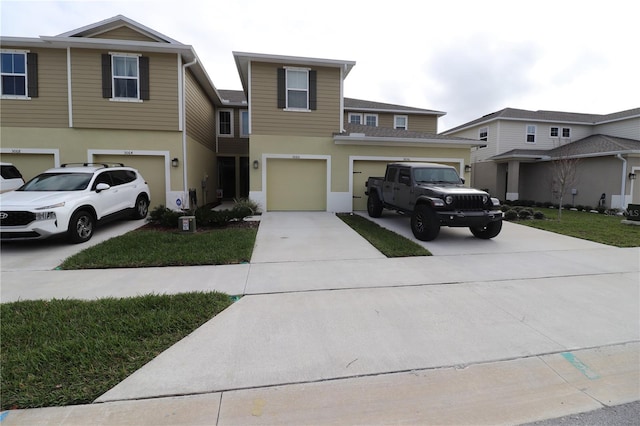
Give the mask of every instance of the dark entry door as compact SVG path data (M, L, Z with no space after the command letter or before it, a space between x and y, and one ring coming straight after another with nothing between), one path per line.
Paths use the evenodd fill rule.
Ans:
M236 178L235 157L218 157L218 176L219 188L223 190L222 200L231 200L236 198Z

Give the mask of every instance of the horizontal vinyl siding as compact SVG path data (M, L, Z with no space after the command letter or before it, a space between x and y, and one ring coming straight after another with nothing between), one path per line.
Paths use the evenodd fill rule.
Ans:
M218 153L221 154L245 155L245 156L249 154L249 140L245 138L246 139L228 138L218 138Z
M619 121L596 126L593 134L604 134L617 137L640 140L640 117L623 121Z
M38 86L39 96L26 100L2 99L0 103L0 122L2 126L19 127L32 127L53 128L68 127L67 79L66 50L60 49L37 49L29 48L29 52L38 54ZM10 45L2 48L11 49Z
M251 67L251 106L252 134L275 135L291 135L326 136L340 130L339 116L340 100L340 69L328 68L314 68L317 72L317 109L309 112L285 111L277 108L277 69L283 65L252 62Z
M121 27L101 34L91 38L108 39L129 40L134 41L152 42L157 41L140 33L130 28L126 27Z
M117 102L102 97L101 66L101 55L108 51L72 49L72 86L74 127L83 128L133 129L178 131L178 74L177 55L145 53L149 58L150 66L150 99L142 102Z
M215 137L216 133L215 126L215 114L213 105L211 104L189 70L187 70L186 79L186 129L189 136L210 149L215 150Z

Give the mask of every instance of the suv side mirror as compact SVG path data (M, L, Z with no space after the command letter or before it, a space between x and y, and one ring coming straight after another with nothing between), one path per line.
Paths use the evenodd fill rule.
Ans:
M110 187L111 186L106 183L99 183L96 187L96 192L98 192L98 193L104 190L106 190L110 188Z

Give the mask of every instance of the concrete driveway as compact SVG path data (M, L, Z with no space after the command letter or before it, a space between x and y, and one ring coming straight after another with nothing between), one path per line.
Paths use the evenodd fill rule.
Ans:
M102 424L125 424L135 418L149 424L507 424L519 424L640 400L640 248L618 249L507 223L501 235L490 241L477 241L459 232L445 233L428 247L435 256L397 259L383 258L334 215L327 213L270 213L263 215L251 264L220 267L127 270L91 271L92 281L99 276L100 286L93 287L93 296L107 294L125 281L158 293L201 289L200 280L210 289L234 286L243 298L100 397L95 405L11 412L2 424L74 424L101 419ZM47 276L68 273L66 281L82 280L86 271L48 271L32 277L45 281ZM59 297L75 297L79 288L57 284ZM461 253L453 253L456 243Z

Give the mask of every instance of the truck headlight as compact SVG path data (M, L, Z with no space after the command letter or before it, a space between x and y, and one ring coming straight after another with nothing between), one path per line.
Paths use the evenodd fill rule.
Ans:
M487 205L489 202L489 197L485 195L483 195L482 199L482 203L483 205Z
M453 196L449 195L448 194L445 198L445 202L447 205L451 205L453 202L454 201Z

